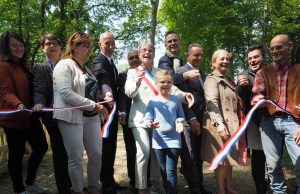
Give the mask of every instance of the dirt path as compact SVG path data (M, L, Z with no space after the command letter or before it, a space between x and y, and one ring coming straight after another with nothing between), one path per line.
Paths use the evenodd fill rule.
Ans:
M234 186L239 193L240 194L255 194L255 189L253 181L251 176L250 166L234 168L233 175ZM122 133L119 133L118 140L118 147L116 160L115 165L115 177L116 181L123 184L128 185L129 180L128 179L126 167L126 158L125 147L122 135ZM48 152L43 161L37 179L42 185L48 187L51 191L52 194L57 193L56 188L53 171L51 151ZM0 194L12 194L13 192L11 182L7 172L0 175ZM216 185L214 176L213 172L208 171L208 166L209 165L205 164L204 173L204 184L207 189L213 191ZM289 194L296 188L295 184L295 177L292 172L294 168L291 168L289 163L285 163L289 168L285 168L285 172L288 186L289 186L290 190ZM182 174L178 173L178 194L189 194L188 189L186 182ZM132 193L128 190L121 193L123 194L128 194Z

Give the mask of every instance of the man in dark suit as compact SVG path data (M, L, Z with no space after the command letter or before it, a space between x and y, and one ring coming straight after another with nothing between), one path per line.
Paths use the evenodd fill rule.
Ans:
M43 51L46 55L46 61L42 64L38 65L34 70L34 102L36 105L32 108L37 111L38 111L45 107L52 107L53 103L53 86L52 75L53 69L59 60L61 52L61 41L53 34L47 34L42 36L40 41ZM51 144L53 155L53 163L57 188L59 194L71 194L71 183L68 172L68 158L59 129L57 125L56 121L53 120L53 115L51 111L46 113L42 113L42 121L46 128L50 137Z
M178 68L182 66L183 66L183 61L181 56L180 47L180 40L179 36L176 32L172 31L168 31L165 35L165 42L166 54L159 59L158 66L159 68L168 70L172 72L174 81L174 84L179 84L183 81L189 78L194 78L198 75L193 72L195 71L189 71L185 72L182 74L177 73Z
M179 68L177 71L178 74L182 74L186 72L193 71L197 77L187 79L183 81L179 84L177 84L178 88L185 92L189 92L193 94L195 101L192 107L189 108L186 104L183 104L183 107L186 119L189 125L186 129L182 135L182 154L181 156L183 168L183 173L189 185L190 190L191 194L207 194L211 192L205 190L203 186L203 176L201 154L201 137L202 119L205 107L205 99L204 94L203 85L205 78L204 72L202 72L199 68L202 62L203 50L200 45L196 44L190 44L188 47L186 55L187 55L187 64Z
M118 72L116 67L112 59L113 54L115 49L115 40L113 36L110 32L105 32L100 35L100 39L98 44L101 52L97 55L93 62L93 71L98 80L103 97L104 100L111 101L109 104L110 105L109 109L110 111L113 104L113 100L117 98L118 78ZM120 185L115 182L114 177L114 165L116 153L118 125L117 111L113 116L113 120L110 126L109 131L109 137L103 139L102 160L102 165L100 179L102 183L102 190L103 194L113 194L118 193L117 190L125 190L127 186Z
M135 169L136 151L136 147L134 137L131 128L128 128L128 121L129 113L132 101L132 99L126 96L124 90L128 70L124 71L119 74L119 79L118 84L119 82L118 93L118 101L117 99L119 114L119 118L118 116L119 122L123 128L123 133L125 144L127 160L127 166L128 176L130 180L131 190L132 192L137 193L137 189L135 187ZM141 62L138 55L138 50L130 50L128 53L127 57L130 68L130 69L135 68L141 64Z

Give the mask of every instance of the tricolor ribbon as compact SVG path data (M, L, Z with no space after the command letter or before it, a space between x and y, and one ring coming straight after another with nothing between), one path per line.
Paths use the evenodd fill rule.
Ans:
M113 120L115 112L116 112L116 101L114 101L113 108L112 110L106 119L106 120L102 128L101 133L101 137L104 138L108 138L109 136L109 134L110 126Z
M147 85L148 85L151 90L155 95L156 97L158 94L158 92L155 86L155 79L153 75L146 69L144 69L145 73L145 75L143 79ZM139 66L134 69L138 72L142 70L143 68L140 66Z
M111 123L113 119L113 115L115 114L116 110L116 102L114 102L114 106L111 112L107 118L102 128L101 134L99 135L104 138L108 138L109 134L109 130ZM92 105L84 105L82 106L65 107L57 108L47 108L47 107L40 110L42 112L49 112L67 110L74 109L78 109L91 106ZM3 115L7 115L14 114L18 112L25 111L29 112L33 112L33 110L29 109L15 110L17 109L1 109L0 112L0 116ZM103 102L98 102L101 104L107 103L109 101L101 101Z
M233 134L224 144L220 150L218 152L213 159L211 164L209 168L209 170L215 170L218 166L225 158L230 152L233 147L234 147L236 142L241 138L243 134L246 130L249 123L254 113L258 108L261 105L265 103L269 103L272 104L280 109L284 112L291 114L291 113L286 110L278 105L278 104L271 100L268 100L262 99L254 105L248 113L245 118L242 122L239 128Z

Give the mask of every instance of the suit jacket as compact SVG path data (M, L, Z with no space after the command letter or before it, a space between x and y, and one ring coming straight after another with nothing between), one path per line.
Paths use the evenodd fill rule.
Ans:
M185 113L186 119L188 122L191 118L196 117L201 124L202 122L203 115L205 108L205 103L204 90L200 80L190 79L186 79L188 80L183 81L179 84L177 84L178 88L183 91L192 93L194 96L195 101L192 107L190 108L185 104L183 104L183 108ZM182 74L193 69L190 65L186 64L178 69L177 73ZM204 84L205 76L204 72L200 71L201 77Z
M166 53L165 55L161 57L158 63L158 68L164 69L168 70L172 72L174 77L173 80L174 78L174 84L180 84L183 80L183 75L179 73L174 71L174 67L173 69L174 64L173 59L175 58L169 57ZM180 66L183 66L183 62L181 58L180 61Z
M83 108L77 109L71 109L67 110L55 111L53 115L54 118L68 122L74 124L81 124L83 117L83 110L92 111L95 107L95 102L85 97L85 77L81 70L77 67L75 62L71 59L64 59L59 61L59 62L55 67L53 73L53 82L54 102L53 107L57 108L59 107L78 106L82 106L86 105L88 106ZM87 72L89 70L86 68Z
M125 83L127 78L127 74L128 70L121 72L118 77L118 84L119 84L118 88L117 105L119 112L123 112L126 113L126 119L128 122L129 113L132 101L132 99L128 97L125 93Z
M146 124L144 122L144 117L146 110L148 104L150 100L154 98L155 96L154 94L147 84L146 84L143 79L139 87L136 86L136 82L138 79L137 73L135 69L130 69L129 71L128 69L127 79L125 85L125 93L128 97L132 98L132 103L129 115L128 125L130 129L131 128L136 127L147 128ZM186 100L185 99L185 92L180 91L177 87L173 86L171 90L171 94L177 96L182 101ZM154 76L158 70L157 68L153 67L151 73Z
M16 109L19 104L24 104L27 108L31 108L33 105L32 95L31 88L32 84L24 70L26 68L28 73L32 74L29 68L25 67L22 68L21 65L16 64L11 62L0 61L0 109ZM27 129L31 127L31 113L22 111L18 113L7 115L0 116L0 126L5 128Z
M41 104L47 107L52 107L53 105L53 81L52 77L53 71L51 63L48 59L44 63L39 65L35 67L33 72L34 74L34 104ZM47 126L52 125L53 117L53 113L51 112L44 112L43 114L42 112L42 117L43 123Z
M108 92L112 92L112 93L115 99L117 97L118 79L118 72L116 67L110 63L110 61L101 53L99 53L93 61L93 72L97 79L99 83L99 86L101 91L104 96Z

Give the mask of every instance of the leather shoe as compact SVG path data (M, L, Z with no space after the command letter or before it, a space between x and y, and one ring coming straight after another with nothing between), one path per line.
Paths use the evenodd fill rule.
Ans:
M127 188L127 186L119 184L118 183L114 181L113 186L116 190L126 190Z

